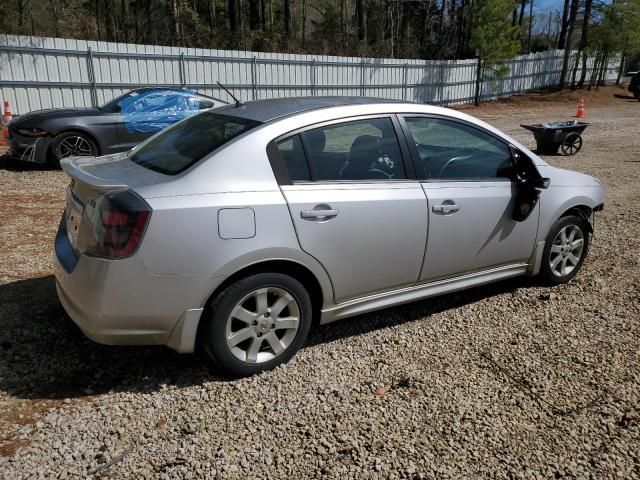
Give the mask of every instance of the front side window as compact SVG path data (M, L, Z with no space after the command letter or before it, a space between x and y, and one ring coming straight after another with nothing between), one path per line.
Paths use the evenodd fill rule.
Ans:
M414 142L422 164L425 179L475 180L512 177L512 166L511 153L507 145L494 137L480 130L459 122L434 118L414 117L405 119Z
M406 178L401 152L391 118L375 118L340 123L309 130L279 142L278 146L291 180L334 181L357 180L389 180Z
M174 175L183 171L210 153L236 137L259 125L257 121L223 115L211 112L203 112L173 125L133 150L129 158L134 163L158 172L170 175Z

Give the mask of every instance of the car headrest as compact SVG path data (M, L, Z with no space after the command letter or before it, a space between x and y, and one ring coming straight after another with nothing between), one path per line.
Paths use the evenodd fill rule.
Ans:
M379 152L378 137L370 135L362 135L353 140L350 150L349 159L351 163L356 162L366 162L370 163L376 160Z

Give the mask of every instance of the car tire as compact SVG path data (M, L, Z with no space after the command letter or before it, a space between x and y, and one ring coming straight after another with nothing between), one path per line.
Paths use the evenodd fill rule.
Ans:
M543 282L549 285L558 285L570 281L579 271L588 253L590 242L590 231L587 221L580 216L572 215L562 217L553 224L548 235L543 253L540 275Z
M260 273L242 279L232 284L216 295L205 311L205 322L201 337L202 346L216 371L226 376L242 377L268 370L288 361L306 341L312 318L312 308L310 296L302 284L290 276L278 273Z
M95 156L99 155L99 150L94 140L87 135L79 132L72 131L70 132L64 132L56 136L51 145L49 159L54 166L59 168L61 159L68 156Z

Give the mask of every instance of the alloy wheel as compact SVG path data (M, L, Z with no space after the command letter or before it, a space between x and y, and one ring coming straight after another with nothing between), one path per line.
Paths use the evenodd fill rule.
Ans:
M555 276L562 277L570 274L579 264L584 252L584 235L582 229L576 225L571 224L565 226L559 231L554 240L550 250L550 257L549 259L551 270Z
M253 291L240 300L233 309L226 322L225 340L228 348L237 359L247 363L258 364L267 362L281 355L291 344L295 338L300 324L300 308L293 295L281 288L271 287L265 287Z
M65 158L71 156L90 156L93 154L91 145L88 140L81 136L70 136L61 141L59 146L60 158Z

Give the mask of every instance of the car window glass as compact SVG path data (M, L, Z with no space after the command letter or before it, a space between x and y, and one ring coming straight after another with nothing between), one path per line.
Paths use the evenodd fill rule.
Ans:
M313 181L334 180L385 180L406 178L401 152L391 118L376 118L340 123L306 131L300 134L311 170L311 176Z
M132 150L129 159L135 163L144 167L164 174L173 175L186 169L211 152L220 147L234 138L259 125L257 121L217 114L209 111L196 115L174 124Z
M299 135L294 136L276 143L288 172L289 176L292 181L308 181L311 179L307 162Z
M511 153L507 145L494 137L480 130L459 122L433 118L416 117L406 119L406 123L414 141L423 166L424 174L426 179L453 179L466 180L496 178L511 178L512 172Z
M202 110L205 109L209 109L214 107L214 102L207 100L201 99L197 99L197 100L198 109Z

